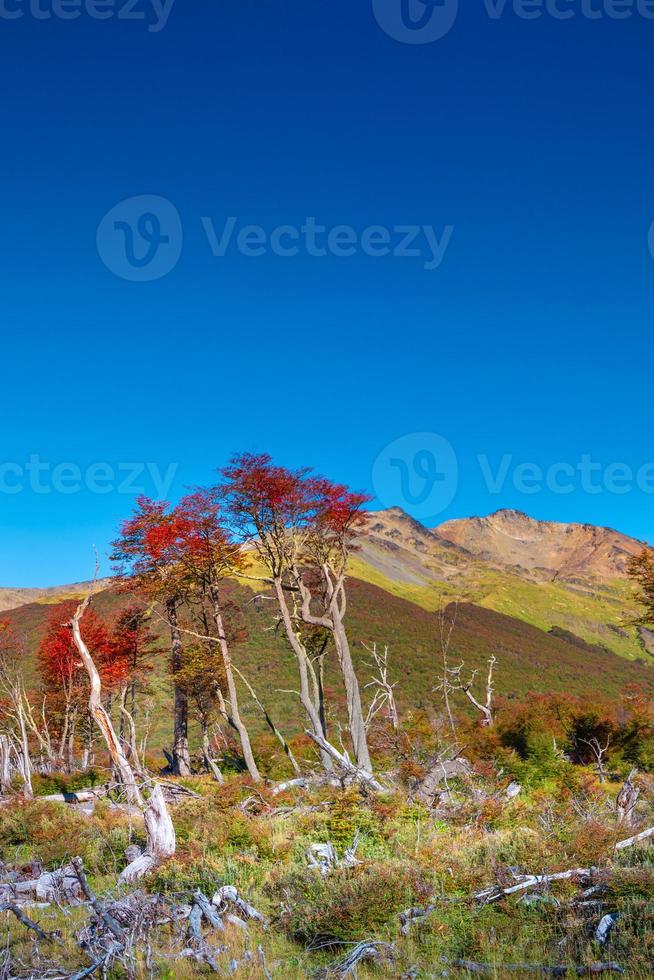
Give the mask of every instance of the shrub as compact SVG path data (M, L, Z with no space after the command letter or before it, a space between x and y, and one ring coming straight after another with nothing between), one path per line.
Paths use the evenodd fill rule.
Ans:
M415 868L404 862L379 862L373 867L335 870L325 878L307 869L297 869L275 876L266 887L265 892L282 911L278 914L278 924L293 938L306 942L322 942L351 941L374 937L384 938L393 935L397 929L399 912L405 908L426 901L431 894L432 886Z

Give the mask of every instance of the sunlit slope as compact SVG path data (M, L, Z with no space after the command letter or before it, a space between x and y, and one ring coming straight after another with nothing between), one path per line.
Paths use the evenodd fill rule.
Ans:
M397 508L373 515L369 533L361 541L359 550L352 559L350 569L353 576L417 604L427 610L437 610L442 603L457 599L467 601L521 620L544 631L557 627L575 634L591 644L598 644L625 658L653 660L638 629L632 623L638 612L631 583L625 577L601 580L581 577L578 571L573 581L547 575L542 569L503 568L482 559L419 525Z

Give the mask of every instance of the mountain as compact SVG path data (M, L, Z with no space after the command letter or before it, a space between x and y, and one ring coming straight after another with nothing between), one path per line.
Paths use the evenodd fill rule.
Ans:
M642 543L612 530L585 525L567 525L533 520L515 511L501 511L489 517L447 522L436 529L427 529L397 507L370 514L369 527L352 562L351 574L431 611L450 600L463 600L514 617L547 632L554 628L630 659L653 660L654 642L649 632L632 625L638 611L634 587L625 575L628 558L642 550Z
M83 582L45 588L0 588L0 612L13 609L31 603L54 603L73 598L80 598L87 594L93 583ZM110 583L110 579L102 579L97 584L101 587L107 587Z
M585 524L567 524L536 520L519 511L503 509L483 518L475 517L449 521L436 528L434 533L481 559L494 565L515 567L519 574L534 573L544 578L588 581L592 580L607 584L626 575L628 561L642 551L643 543L611 529Z

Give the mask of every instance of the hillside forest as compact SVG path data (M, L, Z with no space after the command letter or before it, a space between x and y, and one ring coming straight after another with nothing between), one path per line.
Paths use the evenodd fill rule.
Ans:
M266 455L240 453L220 470L215 485L192 489L175 505L142 497L117 530L106 578L98 558L93 582L19 604L0 613L0 978L164 978L209 975L261 978L329 977L608 976L651 977L654 973L654 680L654 549L603 528L565 531L507 512L430 531L396 510L372 515L369 496L304 469L290 471Z

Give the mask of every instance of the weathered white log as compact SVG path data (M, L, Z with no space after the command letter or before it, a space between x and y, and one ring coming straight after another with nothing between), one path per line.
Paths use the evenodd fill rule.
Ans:
M79 791L70 791L76 798L76 802L82 803L85 802L91 802L101 798L106 795L105 790L92 791L94 790L83 790ZM63 794L49 794L49 795L35 797L40 801L62 803L70 803Z
M326 843L316 844L311 845L306 852L306 856L307 862L311 868L319 872L322 876L326 876L333 868L337 867L338 859L334 846L330 841Z
M376 792L383 792L384 788L368 770L355 766L347 756L343 753L338 752L333 745L323 738L308 730L305 730L305 734L309 736L320 748L336 762L340 769L348 776L355 779L368 788Z
M83 892L74 868L70 864L50 872L44 872L35 878L12 883L11 889L18 901L34 900L40 902L74 902L83 898Z
M395 955L395 947L389 943L368 940L358 943L343 959L332 964L320 975L334 977L356 977L358 964L364 961L373 962L377 964L386 963L391 963Z
M465 758L459 757L454 759L440 760L433 765L422 780L414 794L416 800L428 806L432 805L434 799L439 792L440 785L450 779L470 775L472 771L470 763Z
M615 849L619 850L630 847L640 842L654 837L654 827L651 827L631 837L622 840L615 845Z
M583 868L578 868L546 875L534 875L520 876L521 880L515 885L505 888L492 887L474 895L475 899L484 903L490 903L537 886L548 885L553 882L578 878L589 878L592 873L591 869Z
M221 919L206 896L200 890L196 890L193 896L195 904L201 911L204 916L214 928L224 931L224 926Z
M292 788L300 788L305 789L310 785L311 781L309 777L300 777L298 778L293 778L277 784L271 790L273 795L277 795L284 792Z
M164 799L162 788L158 783L154 785L144 816L147 844L144 852L127 866L121 874L119 880L123 883L129 883L135 881L166 860L174 855L176 844L174 827Z
M218 889L213 896L211 902L217 909L219 914L223 914L229 903L233 904L246 918L255 920L265 926L267 924L264 916L253 906L241 897L238 891L234 886L226 885Z
M603 916L598 925L595 932L595 938L603 947L607 943L617 923L618 919L618 915L609 913Z

